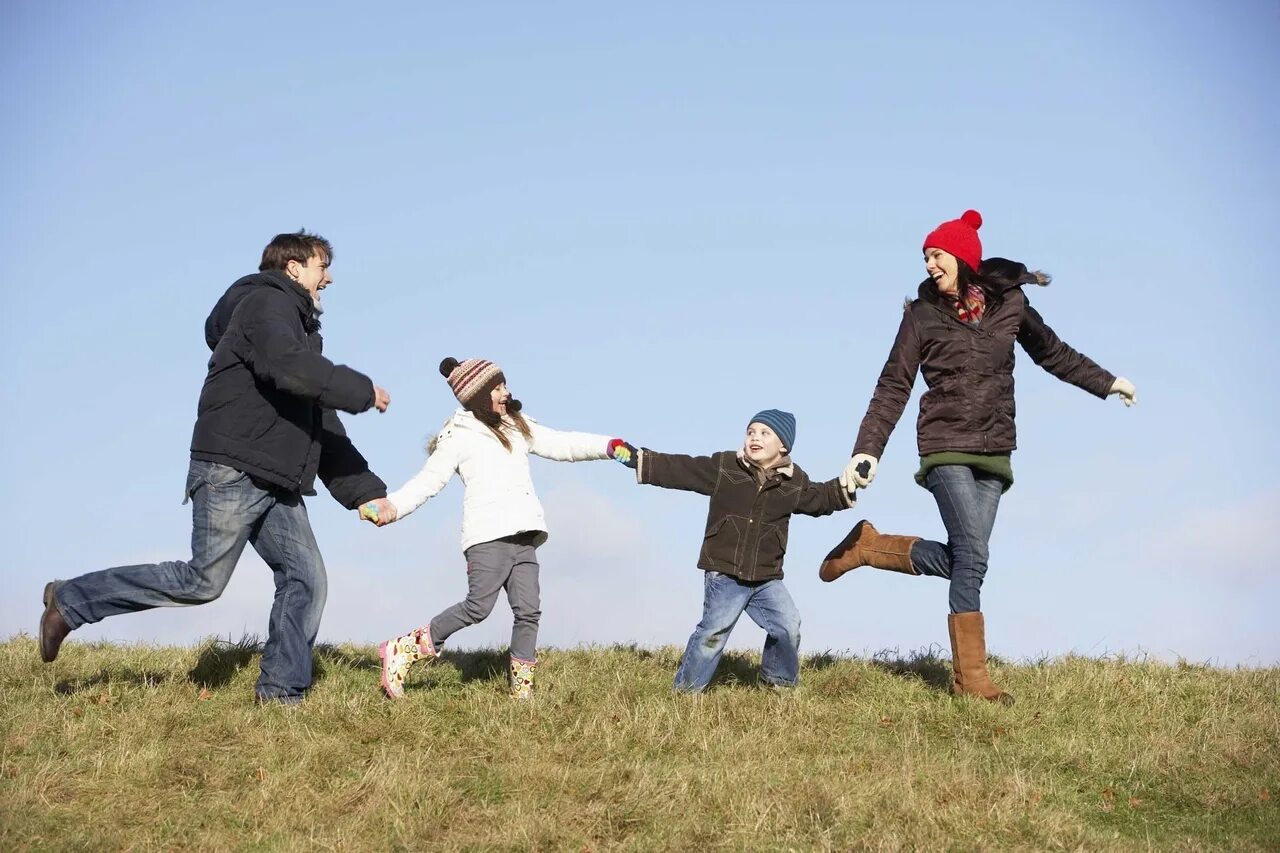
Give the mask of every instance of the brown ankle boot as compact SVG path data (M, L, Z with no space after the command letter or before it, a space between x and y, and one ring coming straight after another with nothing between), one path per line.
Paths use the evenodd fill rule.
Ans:
M864 520L857 523L846 537L827 556L821 566L819 576L823 582L832 582L854 568L866 566L914 575L921 574L912 566L910 554L912 546L920 537L880 534L869 521Z
M968 612L948 615L948 626L953 655L954 681L952 693L956 695L971 695L1010 706L1015 702L1012 696L1004 692L992 682L987 669L984 618L982 612Z
M57 582L50 582L44 587L43 598L44 607L38 629L38 645L42 661L48 663L56 659L62 643L71 630L58 609L55 600Z

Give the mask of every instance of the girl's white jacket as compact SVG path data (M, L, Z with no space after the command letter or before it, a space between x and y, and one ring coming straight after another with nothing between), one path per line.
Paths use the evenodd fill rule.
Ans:
M532 439L527 442L517 428L509 427L505 432L512 449L507 451L490 430L470 412L459 408L443 427L423 468L401 488L387 497L402 519L442 490L454 473L458 473L464 485L462 544L464 551L473 545L528 531L540 532L534 543L539 545L547 539L544 511L533 489L528 453L554 460L571 462L606 459L610 437L586 433L557 431L541 425L526 416Z

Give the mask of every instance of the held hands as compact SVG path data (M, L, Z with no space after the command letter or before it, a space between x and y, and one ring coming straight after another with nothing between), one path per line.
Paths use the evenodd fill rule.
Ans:
M359 514L362 519L367 520L379 527L389 525L398 519L398 513L396 507L387 498L381 498L374 501L368 502L360 507Z
M609 457L632 469L637 468L638 452L636 448L622 439L614 438L608 442L607 449Z
M839 478L841 486L851 493L857 488L867 488L874 479L878 462L877 458L864 453L854 454Z
M383 413L387 411L390 401L390 396L388 392L379 386L374 385L374 401L373 406L378 412Z
M1130 380L1122 377L1117 377L1114 381L1107 395L1119 395L1122 401L1126 407L1130 407L1136 404L1136 388Z

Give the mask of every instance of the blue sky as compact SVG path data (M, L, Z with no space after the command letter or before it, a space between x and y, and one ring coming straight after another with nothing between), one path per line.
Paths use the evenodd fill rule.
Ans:
M1268 81L1280 80L1280 7L1273 3L914 4L893 9L850 4L383 4L117 4L8 2L0 14L0 281L4 284L0 531L7 545L0 636L34 631L43 582L103 567L189 556L189 508L179 504L204 361L203 318L227 285L252 269L272 234L307 226L337 247L324 320L328 355L367 373L394 395L390 412L345 418L371 465L394 489L422 465L424 443L454 407L435 366L444 355L497 359L529 412L550 426L615 434L662 451L704 453L737 445L750 414L774 406L798 415L795 461L822 479L842 469L908 296L922 277L922 235L971 206L984 213L984 249L1053 272L1055 283L1030 298L1063 339L1138 386L1140 405L1130 411L1055 381L1019 353L1017 483L1000 508L984 600L991 650L1010 657L1124 652L1257 666L1280 660L1274 533L1280 502L1273 430L1278 412L1274 225L1280 217L1280 119ZM552 533L542 551L543 645L595 643L683 644L701 612L701 574L695 569L706 499L634 485L620 465L533 463ZM887 531L942 536L933 499L915 483L914 397L857 511L793 524L786 568L808 651L945 648L946 584L867 570L825 586L815 576L822 555L862 516ZM422 622L466 591L458 537L461 487L456 481L409 520L378 531L321 494L309 504L331 577L322 640L372 642ZM174 642L265 631L270 573L248 554L222 600L203 607L124 616L79 631L74 638ZM505 605L455 639L463 647L503 644L511 624ZM756 647L764 635L744 618L732 644Z

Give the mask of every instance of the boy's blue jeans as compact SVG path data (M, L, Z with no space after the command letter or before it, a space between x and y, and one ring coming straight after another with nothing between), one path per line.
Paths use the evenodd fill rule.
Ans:
M925 485L934 496L948 535L947 543L925 540L918 540L911 549L912 566L923 574L950 579L949 601L951 613L980 611L980 591L988 568L989 544L1004 484L999 477L962 465L945 465L933 468L926 476Z
M251 544L274 574L275 593L256 692L261 700L299 701L312 680L312 652L327 594L327 574L301 497L259 488L246 474L218 463L192 460L185 489L193 504L192 560L120 567L94 572L58 584L54 596L61 615L73 629L114 615L167 606L187 606L210 602L220 596L230 578L246 543Z
M730 633L743 611L767 633L762 656L761 678L770 685L792 687L798 683L800 631L800 615L782 580L776 579L760 582L744 582L732 576L707 570L704 581L704 601L702 618L689 640L675 677L674 688L679 691L698 692L705 690L713 677Z

